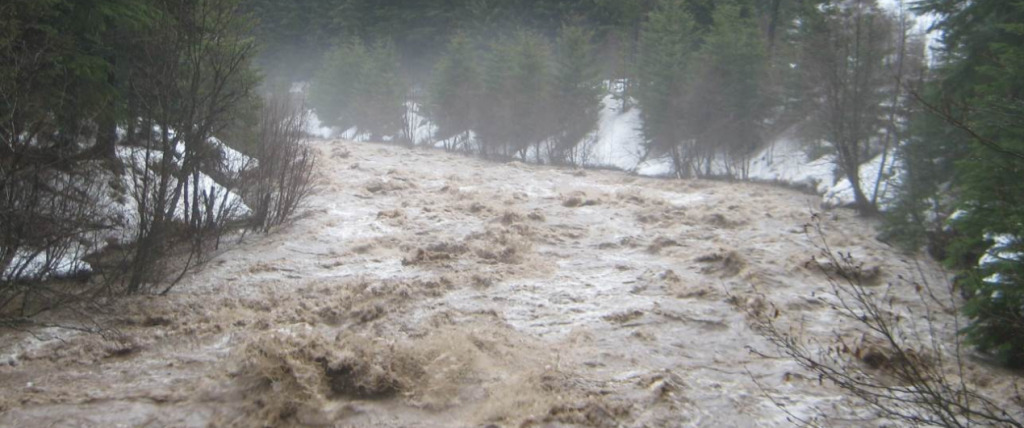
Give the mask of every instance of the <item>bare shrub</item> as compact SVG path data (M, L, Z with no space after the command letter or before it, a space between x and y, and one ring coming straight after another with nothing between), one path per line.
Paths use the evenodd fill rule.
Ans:
M33 150L27 147L19 147L26 150L0 166L0 319L13 317L27 319L52 309L81 301L91 291L88 282L91 271L88 265L79 261L96 247L95 237L110 226L103 221L98 202L101 184L95 175L78 168L57 169L49 165L23 161L32 157L28 152Z
M242 195L252 210L250 230L266 233L289 220L301 207L314 188L314 171L316 163L316 153L307 145L306 126L309 115L302 106L286 98L277 97L268 100L263 109L254 152L256 164L243 175Z
M206 175L217 158L209 140L242 115L241 109L253 100L257 79L249 70L256 51L256 42L247 36L248 19L235 0L211 0L199 2L168 2L159 4L168 17L143 34L131 34L138 43L139 60L129 63L131 79L127 84L131 119L126 127L127 141L119 148L130 149L131 192L136 204L137 236L124 258L127 262L127 293L132 294L151 291L175 270L179 272L171 287L191 268L205 260L208 248L217 244L228 216L214 208L229 196L220 193Z
M866 284L872 275L852 255L835 251L828 245L820 218L816 214L807 228L808 237L815 241L819 252L808 264L827 276L830 291L817 299L862 330L853 334L832 330L831 339L824 342L806 338L801 333L802 326L788 326L779 318L782 312L773 305L757 310L748 310L756 328L785 356L794 360L802 367L857 399L881 417L913 426L967 427L972 426L1021 427L1020 417L1010 414L1004 402L997 401L979 391L967 378L968 363L960 334L958 295L952 289L933 286L922 272L919 279L903 279L904 283L885 287L873 287ZM791 421L801 426L828 426L831 420L852 415L826 415L820 413L812 418L802 418L788 412ZM910 289L917 293L919 310L897 302L900 293ZM769 398L785 411L783 406L768 393Z
M63 41L47 35L35 46L35 29L0 42L4 60L0 81L0 211L0 316L17 316L17 324L43 323L30 318L61 307L76 311L82 321L111 306L110 296L153 291L178 268L177 282L186 271L205 260L233 219L245 211L240 199L212 179L220 151L210 139L236 120L252 99L257 76L249 71L256 44L248 35L249 20L234 0L210 0L190 2L157 2L137 10L129 6L118 8L145 16L144 8L167 18L118 29L116 48L107 53L66 51L57 42L79 45L77 33ZM52 6L39 6L38 10L59 13Z
M219 244L221 237L232 229L233 221L244 216L246 209L243 203L229 188L221 187L204 172L213 170L212 162L219 157L219 152L207 147L210 143L206 142L198 147L180 152L175 147L181 147L166 131L157 136L134 142L137 146L120 148L128 162L125 166L129 196L134 202L134 212L130 214L135 224L135 236L128 237L132 242L122 254L123 272L106 272L110 280L123 273L128 294L151 291L154 286L173 276L169 284L159 293L166 294L191 269L208 261Z

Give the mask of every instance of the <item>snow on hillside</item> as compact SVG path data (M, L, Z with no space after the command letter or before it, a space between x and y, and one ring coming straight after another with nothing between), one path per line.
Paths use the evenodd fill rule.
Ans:
M854 192L849 180L837 174L834 155L827 154L812 160L803 144L790 130L766 147L751 161L749 177L753 180L779 183L812 190L822 195L822 204L829 207L848 206L854 202ZM886 155L881 154L861 165L860 171L861 187L868 198L873 198L877 184L879 205L884 210L895 195L895 187L899 182L903 171L898 166L895 150L890 150Z
M411 132L412 143L418 145L433 142L437 127L422 112L421 104L409 101L405 103L406 112L404 117ZM335 136L351 141L365 142L370 140L370 134L356 126L348 129L339 131L338 129L324 126L320 118L316 116L315 112L310 111L310 119L308 123L306 132L315 137L326 139ZM386 142L396 141L404 131L379 137L381 141Z
M31 250L18 250L4 272L0 273L0 280L5 281L20 280L43 280L73 276L79 273L92 272L92 266L80 259L86 256L85 247L81 245L73 245L66 251L62 250L50 252Z
M751 160L749 176L752 180L768 182L777 182L792 186L811 189L820 194L826 194L831 190L835 179L834 157L830 154L817 159L810 159L800 141L791 135L784 135L774 142L770 144Z
M413 102L408 102L405 104L406 110L406 120L411 130L411 134L412 144L416 145L430 143L433 139L434 135L437 131L437 126L432 123L423 113L423 108L421 104Z
M127 242L137 236L138 220L138 200L142 195L143 182L144 178L143 173L149 165L158 165L163 157L161 152L133 146L118 146L117 155L127 167L128 172L120 177L125 190L125 197L116 202L125 220L117 234L121 242ZM202 206L211 205L213 213L223 213L233 218L240 218L248 215L251 211L234 191L226 188L207 174L200 172L197 177L187 176L181 187L189 192L197 188L200 192L199 199ZM218 140L212 139L210 143L222 151L222 168L227 171L238 172L252 162L249 157L227 146ZM175 212L175 219L183 220L189 207L188 202L183 197L178 200ZM178 186L178 182L173 176L170 180L171 189ZM179 143L176 151L181 154L185 147ZM182 158L175 156L175 161L180 167ZM205 215L205 210L200 210L200 216Z
M324 139L331 138L334 132L331 128L324 125L319 117L314 112L310 111L306 131L309 134L316 137Z
M895 198L897 189L904 172L900 166L894 149L887 153L879 154L869 161L861 165L859 173L861 187L867 198L877 201L879 208L883 210L889 207ZM824 204L831 207L851 205L855 200L852 186L847 178L843 178L824 194Z
M597 129L589 138L596 138L590 153L588 165L599 167L612 167L627 171L635 170L643 155L642 119L638 108L631 108L623 113L621 102L615 99L613 95L609 94L604 98Z
M749 179L807 189L822 195L822 205L832 207L851 205L855 199L849 181L837 174L833 155L829 154L813 159L809 158L806 146L791 129L775 139L752 158L750 165ZM596 129L580 143L589 145L587 167L619 169L647 177L666 177L672 175L673 168L670 159L645 156L641 109L635 106L623 112L622 103L610 92L604 97ZM893 149L885 156L885 167L881 165L883 156L879 155L864 164L860 172L862 189L872 198L881 167L881 182L878 186L878 201L883 210L895 195L895 188L902 174ZM430 144L440 149L444 143L433 139L437 128L421 111L420 103L408 102L406 108L415 144ZM349 141L366 142L372 140L370 135L356 127L341 131L323 127L314 113L308 131L312 135L322 138L338 137ZM379 138L385 142L397 141L398 135L388 135ZM534 160L539 155L532 149L527 157ZM720 167L723 174L727 171Z
M86 242L127 244L138 237L139 220L138 216L139 208L138 200L144 187L142 172L150 165L158 165L163 157L163 152L135 146L122 146L116 147L116 155L126 167L124 174L116 177L103 169L103 179L96 180L97 186L89 191L98 197L97 217L111 222L111 228L91 233L80 243L72 244L68 247L48 250L22 249L16 253L13 260L0 275L2 280L23 279L41 280L56 277L71 276L92 270L91 264L81 260L94 252L104 249ZM198 187L200 194L200 203L212 205L215 215L225 215L232 219L246 217L251 211L234 191L225 187L205 173L199 173L197 178L189 176L183 186L189 192ZM210 138L210 145L221 152L221 172L231 175L256 164L255 160L228 146L216 138ZM175 212L175 219L184 220L188 203L182 198L178 202ZM175 150L175 162L180 166L182 161L180 157L184 152L184 145L179 143ZM177 187L177 180L171 178L171 188ZM205 209L198 212L202 216L206 215Z

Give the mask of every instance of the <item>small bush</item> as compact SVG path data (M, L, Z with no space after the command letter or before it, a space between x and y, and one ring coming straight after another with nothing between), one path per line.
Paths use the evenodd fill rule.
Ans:
M289 220L302 206L314 189L314 173L317 157L313 150L308 146L305 132L308 116L304 108L288 99L275 98L268 101L263 110L253 155L257 162L243 174L241 194L252 210L250 229L266 233Z

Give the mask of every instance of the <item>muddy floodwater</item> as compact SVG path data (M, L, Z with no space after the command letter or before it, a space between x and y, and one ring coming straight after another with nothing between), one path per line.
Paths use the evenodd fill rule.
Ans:
M378 427L788 427L787 412L799 415L857 406L834 387L807 376L793 361L775 357L771 345L751 328L750 311L771 304L780 309L779 323L800 324L805 335L853 334L817 296L827 290L826 278L806 264L816 250L803 227L818 208L818 197L760 184L645 179L618 172L586 171L490 162L442 153L362 143L315 142L320 154L320 186L302 219L268 236L249 236L188 277L167 297L128 298L110 321L129 341L118 345L95 336L54 329L3 333L0 349L0 427L248 427L273 426ZM916 261L877 241L876 223L841 209L822 215L830 244L876 270L879 283L896 282L897 276L942 275L933 262ZM914 304L914 290L906 290L896 304ZM982 381L995 375L972 370Z

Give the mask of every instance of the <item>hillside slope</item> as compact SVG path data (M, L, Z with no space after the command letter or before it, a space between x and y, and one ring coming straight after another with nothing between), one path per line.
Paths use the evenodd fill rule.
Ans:
M558 427L789 426L785 415L762 391L761 386L797 414L853 405L834 388L803 376L795 363L752 353L773 351L751 328L745 311L769 301L783 309L782 322L806 321L806 333L824 337L833 329L852 334L815 296L827 290L825 278L804 266L815 251L802 229L820 198L766 185L649 179L605 171L594 172L494 163L440 153L353 142L320 142L322 184L303 219L271 236L251 236L187 279L168 298L139 298L125 302L113 322L123 336L121 343L50 329L10 336L0 346L0 426L149 426ZM915 263L875 240L874 224L838 209L825 220L832 246L880 269L883 282L918 272ZM913 304L913 289L896 284L897 304ZM924 262L924 272L938 276L938 268Z

